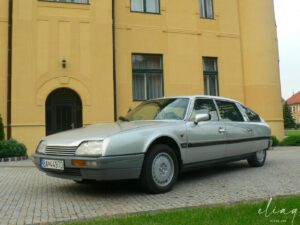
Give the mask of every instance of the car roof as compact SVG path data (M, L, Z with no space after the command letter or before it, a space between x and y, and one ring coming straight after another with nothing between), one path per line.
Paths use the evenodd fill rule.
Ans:
M224 97L217 96L203 95L193 95L191 96L167 96L160 98L156 98L158 99L162 99L177 98L190 98L188 99L203 98L214 99L221 100L230 101L240 103L236 100Z

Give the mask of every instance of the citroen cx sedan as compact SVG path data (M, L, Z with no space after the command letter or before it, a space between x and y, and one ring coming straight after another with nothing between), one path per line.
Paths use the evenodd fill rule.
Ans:
M51 176L62 178L71 179L79 183L98 180L109 180L138 179L145 190L152 193L163 193L171 190L181 172L205 165L241 160L246 159L251 167L260 167L264 165L266 158L266 152L271 146L271 132L269 127L259 115L244 105L234 100L219 97L203 96L186 96L182 97L168 97L151 100L144 102L114 123L105 123L97 124L56 134L43 138L38 145L32 160L40 170Z

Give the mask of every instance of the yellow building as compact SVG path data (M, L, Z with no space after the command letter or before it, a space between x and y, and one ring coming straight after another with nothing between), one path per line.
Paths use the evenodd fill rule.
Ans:
M108 122L125 113L144 99L163 96L205 94L225 96L241 101L259 113L272 127L273 135L283 138L283 127L278 59L277 38L273 4L273 0L191 0L187 1L171 0L34 0L0 0L0 111L6 124L8 135L26 144L31 154L41 136L62 130L98 122Z

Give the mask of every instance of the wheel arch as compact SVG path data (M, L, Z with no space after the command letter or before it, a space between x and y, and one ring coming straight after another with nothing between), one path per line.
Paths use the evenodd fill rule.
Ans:
M174 139L174 138L167 136L159 136L161 137L157 137L153 140L150 143L146 148L145 154L147 155L147 154L151 148L153 146L157 144L163 144L167 145L172 148L172 149L175 153L177 157L179 166L181 168L183 162L181 153L179 145Z

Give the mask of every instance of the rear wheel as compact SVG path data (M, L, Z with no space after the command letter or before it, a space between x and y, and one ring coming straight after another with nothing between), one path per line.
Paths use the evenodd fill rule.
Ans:
M152 147L147 154L145 158L141 175L140 180L142 186L147 192L156 193L162 193L167 192L171 190L178 177L178 161L175 152L167 145L161 144L157 144Z
M260 167L264 165L266 158L267 155L266 150L262 150L257 152L251 157L247 159L248 163L251 167Z

